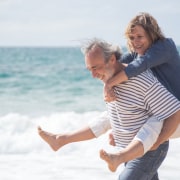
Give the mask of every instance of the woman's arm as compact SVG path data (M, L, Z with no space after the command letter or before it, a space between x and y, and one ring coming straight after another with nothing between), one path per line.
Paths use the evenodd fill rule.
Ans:
M166 63L172 59L173 57L173 53L176 53L176 47L172 39L166 39L164 40L160 40L153 44L146 52L143 56L138 56L130 63L128 65L125 69L125 72L128 78L134 77L134 76L138 75L148 69Z
M126 63L128 63L127 67L122 71L117 74L106 82L104 88L104 100L108 102L115 100L115 97L113 92L112 87L120 83L122 83L126 81L130 78L136 76L150 68L157 66L161 64L166 63L171 60L172 54L174 52L176 52L176 47L172 39L165 39L164 41L160 40L153 44L147 51L143 56L139 56L138 57L136 53L130 53L126 54L122 57L121 62Z
M153 44L146 52L143 56L139 56L138 58L137 54L133 53L126 54L122 57L121 62L126 63L128 63L128 66L121 72L117 74L109 80L107 81L107 85L109 88L114 86L125 81L126 81L130 78L136 76L150 68L154 67L167 62L171 60L171 53L173 52L172 49L176 49L176 47L172 39L166 39L164 41L160 40Z

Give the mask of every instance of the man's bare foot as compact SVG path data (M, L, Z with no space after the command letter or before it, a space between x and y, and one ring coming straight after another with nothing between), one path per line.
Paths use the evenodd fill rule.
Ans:
M115 172L118 167L121 163L120 161L119 163L119 158L117 154L112 154L105 152L107 151L101 150L100 151L100 155L101 159L103 159L108 165L108 169L109 167L110 171Z
M45 131L40 128L42 127L38 127L38 132L41 138L49 144L51 148L55 151L59 150L65 143L64 142L64 138L62 134L62 136L60 135L53 134Z

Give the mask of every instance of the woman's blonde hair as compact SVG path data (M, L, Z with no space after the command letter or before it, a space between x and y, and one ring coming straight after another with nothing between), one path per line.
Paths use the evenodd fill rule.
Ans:
M148 13L142 12L141 12L130 21L125 31L125 36L127 39L127 45L129 50L132 51L134 51L133 50L130 39L130 35L132 32L135 26L141 26L145 31L149 37L149 38L152 44L158 40L162 40L166 38L165 37L161 30L161 29L158 24L155 18Z

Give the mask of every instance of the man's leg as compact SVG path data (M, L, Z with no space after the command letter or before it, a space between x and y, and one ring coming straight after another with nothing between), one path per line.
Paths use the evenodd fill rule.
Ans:
M156 171L156 173L151 180L159 180L158 173Z
M143 157L130 161L125 164L125 168L121 174L120 173L119 180L157 180L158 176L156 175L158 169L164 160L166 156L168 151L169 143L167 140L166 142L160 145L157 150L147 152ZM157 177L156 179L152 179L156 177Z

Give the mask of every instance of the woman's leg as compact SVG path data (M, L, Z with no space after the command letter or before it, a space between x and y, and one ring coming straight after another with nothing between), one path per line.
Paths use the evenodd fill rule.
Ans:
M125 168L121 174L120 173L119 180L158 180L158 179L151 179L156 177L158 178L157 171L160 166L164 160L166 156L168 151L169 143L167 140L166 142L160 145L157 150L147 152L143 157L130 161L125 164Z

